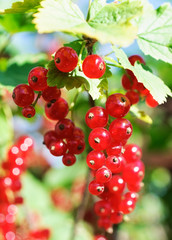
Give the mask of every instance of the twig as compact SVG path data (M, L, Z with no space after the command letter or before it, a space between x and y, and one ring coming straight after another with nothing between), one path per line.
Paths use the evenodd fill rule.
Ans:
M35 107L38 101L42 94L42 92L40 91L37 96L37 97L32 105L34 107Z

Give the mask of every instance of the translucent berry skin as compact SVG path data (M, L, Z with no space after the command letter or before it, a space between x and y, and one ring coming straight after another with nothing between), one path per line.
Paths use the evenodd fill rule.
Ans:
M25 107L31 105L34 100L34 93L33 89L29 86L25 84L21 84L17 86L16 86L13 91L12 96L13 99L16 105L18 105L20 107Z
M96 172L95 178L97 182L101 183L105 183L109 182L112 177L112 172L105 166L101 166L103 167L99 168Z
M22 110L22 115L27 118L31 118L35 116L36 112L34 107L32 106L26 106L28 107L24 107Z
M111 156L110 156L106 159L106 163L105 164L107 168L111 170L112 173L117 173L119 170L118 171L119 167L120 169L121 163L118 157L113 155Z
M126 165L123 171L123 177L125 181L129 184L136 184L134 183L139 182L143 180L144 176L144 174L145 170L144 165L142 161L135 161L137 162L130 163Z
M104 128L96 128L92 130L89 136L89 139L88 139L90 146L94 149L99 151L100 149L100 151L105 149L109 146L111 141L111 137L109 131Z
M90 152L87 156L87 164L91 169L96 170L103 166L105 163L106 158L105 157L104 153L100 151L98 151L94 150Z
M131 77L126 75L125 73L122 77L121 81L122 85L125 90L129 90L132 89L133 83L133 81Z
M66 118L67 119L63 119L58 122L57 123L55 127L55 131L58 137L61 138L70 138L72 136L74 128L74 124L71 120Z
M42 96L45 101L50 102L54 102L60 98L61 94L60 88L59 90L57 87L50 87L48 86L47 88L42 91Z
M76 137L80 137L84 139L85 137L83 130L77 127L76 126L73 130L73 136Z
M32 240L33 239L48 240L50 238L50 234L51 234L49 229L42 229L38 230L30 232L29 236Z
M51 142L49 146L49 149L52 155L57 156L61 156L65 154L67 150L67 146L65 142L63 140L59 140L55 142Z
M152 95L149 93L146 98L146 103L148 106L153 108L158 106L158 102L154 99Z
M118 224L122 222L123 220L123 214L122 213L118 211L119 212L115 212L111 213L110 219L113 224Z
M49 149L49 146L51 142L55 142L59 140L58 139L57 135L55 131L49 131L45 133L44 138L44 143Z
M135 207L135 203L137 203L131 198L124 198L124 200L123 198L119 207L120 211L124 214L128 214L132 212L133 211Z
M55 55L54 59L56 67L62 72L69 72L73 71L76 67L78 63L78 56L75 50L69 47L63 47L59 49L58 49Z
M67 116L69 109L68 104L63 98L59 98L55 103L47 103L45 106L45 113L48 118L52 120L59 120L63 119Z
M127 91L126 95L129 100L131 105L137 104L139 101L139 94L133 90L129 90L131 91Z
M81 154L85 149L85 142L83 138L79 137L72 137L71 139L67 140L67 144L69 151L69 153L76 154Z
M98 226L99 228L103 228L107 230L108 229L112 227L112 224L109 217L100 217L98 221Z
M85 119L87 126L91 128L92 129L93 129L97 127L105 127L107 125L108 119L108 115L105 109L101 107L97 106L94 107L90 109L89 110L86 114Z
M130 192L125 193L124 198L132 199L132 200L136 202L138 199L138 194L136 192L128 191Z
M32 69L29 73L28 78L28 82L31 88L36 91L42 91L47 88L47 76L48 70L42 67L36 67Z
M104 184L99 183L94 180L91 182L90 181L89 188L88 186L89 192L93 195L101 195L99 194L103 193L104 189Z
M126 160L127 163L134 162L140 160L142 156L142 151L140 147L138 145L134 144L128 144L125 146L125 150L123 155Z
M137 55L133 55L129 57L128 60L130 61L131 65L135 66L134 65L136 61L137 61L141 63L141 64L145 64L145 62L143 58L141 56Z
M118 175L114 175L112 178L107 184L108 187L110 192L115 194L122 193L125 187L125 183L123 178L122 177Z
M114 142L112 140L110 146L106 149L106 153L107 151L108 156L113 155L117 156L121 154L122 148L122 144L119 145L119 144L112 143Z
M97 216L98 216L102 217L110 215L111 211L111 207L110 203L104 200L101 200L97 202L94 204L94 210Z
M113 94L109 96L106 102L106 109L109 115L116 118L120 118L125 116L129 111L130 107L130 102L128 98L125 95L118 93L114 94Z
M94 239L95 240L107 240L107 238L102 235L96 235Z
M116 119L110 124L109 131L112 137L114 142L120 142L124 140L128 140L132 134L133 129L131 124L127 119L119 118L120 119Z
M66 166L71 166L75 164L76 160L76 159L75 155L68 153L64 155L62 159L63 164Z
M139 181L131 184L127 184L127 187L129 191L131 191L136 192L136 193L141 191L141 190L144 185L142 182Z
M126 163L126 161L124 157L122 156L124 155L120 155L119 157L118 155L118 158L120 162L120 167L116 169L116 173L122 173L125 167Z
M99 78L103 76L105 72L106 68L105 62L104 61L100 56L96 55L90 55L86 57L83 62L82 67L83 73L89 78Z

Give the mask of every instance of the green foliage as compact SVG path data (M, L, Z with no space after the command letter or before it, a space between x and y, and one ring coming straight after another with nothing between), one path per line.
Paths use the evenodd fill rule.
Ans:
M79 40L74 41L69 43L64 44L64 46L70 47L73 48L77 53L79 57L82 47L82 45L83 41ZM85 59L88 53L86 48L84 48L82 54L82 60Z
M121 64L124 68L124 69L128 69L132 71L137 78L138 82L140 82L144 84L144 85L150 92L156 101L160 104L164 103L166 100L168 95L171 96L172 96L171 90L167 87L161 79L150 72L144 69L141 64L135 63L135 65L133 67L130 63L126 55L122 49L118 49L118 48L114 46L112 47L114 51L116 56Z
M152 124L153 122L150 116L145 113L145 112L140 110L135 106L131 106L130 111L134 116L135 117L145 122L145 123Z
M153 57L158 60L160 60L159 59L172 64L172 7L169 3L165 3L156 10L149 8L146 12L141 20L139 30L138 38L138 42L139 46L144 53Z
M140 1L125 1L119 4L113 4L115 3L107 4L100 4L100 1L96 1L91 7L90 12L90 17L87 23L85 19L83 14L76 4L75 4L70 0L63 0L65 1L57 0L45 0L41 2L42 8L39 9L39 12L34 15L34 22L36 25L37 30L41 33L47 33L59 31L64 32L71 34L75 34L84 35L88 37L96 39L102 43L107 43L118 44L124 46L128 45L135 39L137 32L137 27L131 24L131 20L133 19L142 13L142 6Z

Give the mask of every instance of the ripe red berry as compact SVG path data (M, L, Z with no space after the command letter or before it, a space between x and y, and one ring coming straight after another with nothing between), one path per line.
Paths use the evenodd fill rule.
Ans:
M122 193L125 187L125 183L123 178L122 177L118 175L114 175L112 178L107 184L108 187L110 192L115 194Z
M48 70L42 67L36 67L34 68L29 72L28 79L29 84L32 89L36 91L41 91L47 88L47 76Z
M84 151L85 147L85 142L83 138L79 137L72 137L72 138L67 140L67 144L69 151L69 153L76 154L80 154Z
M137 61L142 64L145 64L145 62L143 58L141 56L137 55L133 55L129 57L128 60L130 61L131 65L135 66L134 65L136 61Z
M32 106L26 106L28 107L24 107L22 110L22 115L27 118L31 118L34 117L36 112L34 107Z
M128 98L125 95L118 93L114 94L111 94L113 95L109 96L106 102L106 109L109 115L113 116L111 117L119 118L123 117L129 112L130 106L130 102Z
M97 182L101 183L105 183L109 182L112 177L112 172L105 166L101 166L103 167L99 168L96 172L95 178Z
M76 137L80 137L84 139L85 138L83 130L77 127L74 127L73 132L73 136Z
M44 100L48 102L52 102L52 103L59 99L60 95L61 97L61 93L60 89L59 89L56 87L48 87L42 91L42 96Z
M111 212L111 207L110 203L104 200L101 200L97 202L94 204L94 210L97 216L103 217L105 216L109 216Z
M98 221L98 227L100 228L104 228L106 230L112 227L112 224L109 217L100 217Z
M136 193L141 191L142 187L143 189L144 183L139 181L138 182L132 183L133 184L129 183L128 182L127 187L129 191L136 192Z
M158 106L158 102L154 99L152 95L149 93L146 98L146 103L148 106L153 108Z
M50 230L48 229L41 229L39 230L31 231L29 235L30 238L28 239L32 238L31 239L48 240L50 237Z
M124 198L124 200L123 198L119 207L119 210L124 214L128 214L132 212L134 210L135 206L135 201L131 198Z
M51 142L49 146L49 149L52 155L57 156L61 156L65 154L67 150L67 146L65 142L63 140L59 140L55 142Z
M16 86L13 91L12 96L13 99L16 105L18 105L20 107L25 107L31 105L34 100L34 92L31 87L25 84L21 84L17 86Z
M129 100L131 104L132 105L137 104L139 101L139 94L133 90L129 90L131 91L127 91L126 94L126 95Z
M96 55L90 55L86 57L83 62L82 67L83 73L89 78L100 78L104 75L106 68L105 62L104 61L100 56Z
M118 211L119 212L115 212L111 213L110 218L111 222L114 224L118 224L122 222L123 220L123 214L122 213Z
M119 162L120 160L120 166L117 170L116 168L116 173L122 173L126 164L126 162L125 158L121 155L119 157L118 155Z
M100 151L105 149L109 146L111 141L111 137L109 131L104 128L103 128L99 127L101 128L96 128L92 130L89 136L89 139L88 139L90 146L94 149L99 151L100 149Z
M134 88L133 87L136 85L137 81L136 78L132 73L131 77L130 74L126 75L125 73L122 77L122 80L121 80L123 88L126 90L130 90Z
M63 47L59 49L58 49L55 55L54 59L56 67L62 72L69 72L73 71L76 67L78 63L78 56L75 50L70 47Z
M138 145L134 144L127 144L125 147L124 155L123 155L125 158L127 162L128 163L137 161L141 159L142 155L142 151L140 147Z
M107 240L107 238L102 235L96 235L94 239L95 240Z
M116 119L110 124L109 131L112 137L114 142L120 143L121 141L129 139L129 138L132 134L133 128L132 130L132 126L131 124L127 119L119 118L120 119Z
M91 169L96 170L103 166L105 163L106 158L105 157L104 153L100 151L98 151L94 150L90 152L87 156L87 164Z
M103 193L104 189L104 184L96 182L94 179L91 183L90 181L89 187L87 188L89 188L89 192L94 195L101 195L99 194Z
M93 129L97 127L105 127L107 125L108 119L108 115L105 109L101 107L97 106L90 108L85 117L85 119L87 126L91 128L92 129Z
M132 200L136 202L138 199L138 194L136 192L128 191L130 192L125 193L124 198L132 199Z
M69 119L63 119L58 122L57 123L55 127L55 131L58 137L61 138L70 138L72 136L74 128L74 123Z
M106 151L109 157L111 155L119 156L121 153L123 148L121 143L120 145L115 143L114 143L112 140L110 145L106 150Z
M113 155L109 156L106 160L106 164L105 164L107 168L108 168L110 169L112 173L117 173L119 170L121 165L121 161L120 160L117 156Z
M55 103L47 103L45 106L45 113L48 118L52 120L59 120L63 119L67 116L69 109L68 104L63 98L59 98Z
M49 149L49 146L51 142L55 142L59 140L58 139L57 135L55 131L49 131L45 133L44 138L44 143Z
M68 153L64 155L62 159L63 164L66 166L71 166L75 164L76 160L76 159L75 155Z

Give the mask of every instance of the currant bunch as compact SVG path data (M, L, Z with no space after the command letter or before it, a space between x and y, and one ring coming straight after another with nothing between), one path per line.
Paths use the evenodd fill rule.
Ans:
M137 104L139 102L140 98L145 99L146 103L149 107L154 107L158 106L158 103L153 97L150 93L148 89L146 89L142 83L138 82L137 78L135 76L132 71L127 69L125 74L122 77L122 82L121 82L124 89L127 90L126 95L130 101L131 105ZM135 62L139 61L138 62L145 65L146 64L144 60L141 56L137 55L133 55L128 58L132 66L133 65L134 67Z
M89 185L89 192L101 199L96 202L94 206L94 211L99 218L98 221L98 226L107 230L112 227L113 224L118 224L123 221L123 215L131 213L134 209L138 198L138 193L142 186L142 181L144 177L144 165L141 159L142 155L142 151L138 145L134 144L126 144L132 133L133 129L131 124L127 119L123 118L130 110L130 101L125 95L117 93L108 97L105 108L98 106L89 109L85 117L86 123L92 130L88 138L90 146L94 149L87 155L87 164L92 171L94 178ZM110 124L109 128L105 128L108 124L109 115L115 118Z

